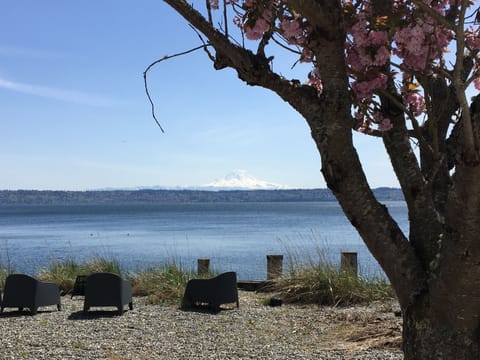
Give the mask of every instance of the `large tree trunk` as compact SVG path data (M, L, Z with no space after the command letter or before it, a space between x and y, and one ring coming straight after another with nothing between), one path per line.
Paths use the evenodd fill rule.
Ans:
M403 323L403 348L405 360L469 360L480 359L480 345L479 330L478 326L472 328L454 327L450 324L443 321L442 317L437 314L433 313L430 304L426 301L419 301L404 310ZM443 299L436 299L440 301Z

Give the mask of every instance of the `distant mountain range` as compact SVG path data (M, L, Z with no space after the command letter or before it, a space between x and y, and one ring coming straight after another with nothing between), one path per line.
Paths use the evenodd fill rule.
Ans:
M150 190L109 190L87 191L57 191L35 190L0 190L0 205L72 205L95 204L146 204L163 203L212 202L300 202L323 201L336 201L330 190L326 189L291 189L269 190L223 190L217 191L195 190ZM375 195L379 201L404 201L403 195L400 189L390 188L378 188L373 190Z
M292 187L258 179L248 173L244 170L234 170L228 174L223 178L212 181L203 185L193 186L176 186L178 187L160 186L137 187L131 188L107 188L95 189L98 190L145 190L203 190L208 191L231 190L268 190L291 189Z

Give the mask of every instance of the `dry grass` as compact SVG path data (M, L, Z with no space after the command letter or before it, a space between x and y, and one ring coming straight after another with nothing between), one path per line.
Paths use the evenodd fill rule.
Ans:
M394 299L394 294L390 285L384 281L372 279L362 279L355 274L349 271L340 271L327 264L319 264L314 266L293 268L287 275L278 279L271 289L286 302L293 303L304 303L339 306L346 306L354 304L363 304L370 303L374 301L382 301Z
M193 271L186 271L182 269L174 263L160 267L151 268L128 275L132 283L133 293L140 296L147 296L148 302L152 304L158 304L162 303L173 304L179 304L183 295L188 280L194 277Z
M80 262L70 259L60 262L54 262L47 267L39 270L38 277L41 280L54 282L59 285L60 289L65 293L67 293L73 289L75 281L77 275L88 275L97 272L109 272L117 274L121 274L121 268L118 261L114 259L108 259L100 257L96 257L86 262Z

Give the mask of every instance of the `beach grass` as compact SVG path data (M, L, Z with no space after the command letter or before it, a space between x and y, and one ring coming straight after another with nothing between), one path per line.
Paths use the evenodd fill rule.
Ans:
M287 303L317 304L321 305L346 306L357 304L366 304L375 301L385 301L395 299L395 294L392 287L385 278L377 277L371 277L367 278L359 276L356 272L351 269L341 269L322 257L315 261L310 258L307 262L302 262L296 261L297 257L290 257L290 265L286 274L276 279L270 290L274 292Z
M288 267L284 275L276 279L268 290L274 297L279 297L286 303L319 304L323 305L344 306L356 304L367 304L374 301L387 301L396 298L389 283L384 278L365 278L358 276L355 272L342 270L333 265L322 256L315 257L290 250L287 254L287 261ZM173 259L168 260L165 264L129 272L123 271L118 259L96 256L91 259L82 262L72 259L55 262L39 270L37 276L40 280L55 282L64 294L70 293L73 288L77 275L87 275L97 272L111 272L122 276L131 282L133 296L145 296L149 304L180 304L188 281L198 276L195 270L185 268L180 261ZM3 288L4 282L9 273L9 269L0 263L0 287ZM213 271L202 276L207 278L217 275L218 271ZM326 253L318 249L319 254Z
M132 284L132 291L135 296L147 296L147 303L152 304L180 304L188 281L195 278L209 278L217 275L217 271L213 270L199 276L193 268L186 268L180 261L173 259L168 260L165 264L158 266L138 270L129 274L128 277Z
M291 267L287 274L277 279L272 286L271 291L275 292L284 302L289 303L315 304L335 306L347 306L357 304L366 304L376 301L385 301L394 299L395 297L392 287L385 279L379 278L364 278L360 277L353 271L345 270L341 270L327 263L319 263L315 265Z
M171 304L177 304L181 301L187 282L196 276L193 271L183 269L173 262L159 267L151 267L147 269L138 271L129 275L129 278L132 284L132 290L135 295L140 296L147 296L147 302L151 304L158 304L162 303Z
M9 267L4 266L4 265L1 261L0 264L0 291L4 291L3 290L5 283L6 277L11 273L11 269L9 269Z
M73 288L75 281L77 275L88 275L97 272L110 272L123 276L131 282L132 286L132 292L134 296L146 296L149 304L180 304L187 282L191 279L199 277L193 269L185 269L178 261L170 260L165 264L157 267L151 267L130 272L122 271L120 264L117 260L98 256L84 262L79 262L73 259L69 259L59 262L54 262L39 271L38 278L44 281L50 281L58 284L62 292L66 294L70 292ZM215 275L214 271L204 275L204 277L210 277Z
M121 275L122 273L120 263L115 259L96 256L91 259L84 262L79 262L73 259L68 259L61 261L53 262L46 267L39 270L38 277L40 280L53 282L57 284L63 293L69 293L73 288L75 281L77 275L89 275L96 272L109 272Z
M285 244L286 271L269 286L269 290L286 303L314 304L334 306L346 306L358 304L366 304L376 301L389 301L395 299L395 294L387 279L379 275L368 276L358 275L355 269L342 269L329 258L327 254L331 254L327 240L319 239L316 234L312 234L310 238L306 238L306 245L311 245L302 249L302 246L292 247ZM312 244L318 244L322 245L314 245L312 250Z

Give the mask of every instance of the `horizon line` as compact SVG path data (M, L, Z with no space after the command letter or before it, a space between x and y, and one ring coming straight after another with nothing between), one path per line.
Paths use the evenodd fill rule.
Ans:
M273 188L268 189L256 188L247 188L233 187L229 188L195 187L148 187L116 188L102 188L81 190L51 189L26 189L28 188L20 189L0 189L0 192L23 192L21 191L30 192L98 192L129 191L133 192L138 191L199 191L210 192L233 191L290 191L313 190L327 190L331 191L328 187L308 188L293 187L291 188L281 188L277 189ZM382 189L402 190L400 187L384 186L379 186L377 187L372 187L371 190Z

